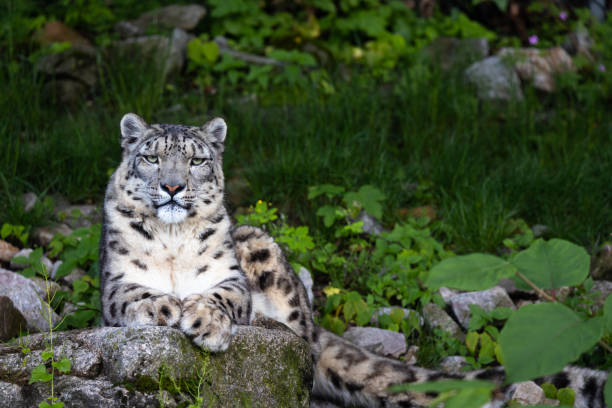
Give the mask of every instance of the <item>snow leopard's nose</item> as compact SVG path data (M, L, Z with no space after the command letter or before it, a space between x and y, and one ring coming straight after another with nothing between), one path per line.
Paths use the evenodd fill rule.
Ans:
M172 197L179 192L183 190L185 186L183 185L174 185L172 186L168 184L161 184L161 188L165 191Z

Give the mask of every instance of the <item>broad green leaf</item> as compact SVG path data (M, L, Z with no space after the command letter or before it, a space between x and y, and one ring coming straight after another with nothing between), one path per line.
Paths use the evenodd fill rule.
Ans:
M515 267L502 259L492 255L475 253L468 255L448 258L439 263L431 269L425 282L426 286L433 290L438 289L443 286L464 290L484 290L490 288L498 283L500 279L512 276L515 272Z
M590 258L585 249L568 241L557 239L546 241L539 239L529 248L515 255L511 261L514 266L532 282L537 286L544 289L550 289L562 287L579 285L587 278L589 271Z
M46 350L41 353L41 357L43 361L46 361L53 357L53 351L49 350Z
M608 378L604 387L604 399L607 406L612 406L612 372L608 374Z
M210 63L215 63L219 56L219 48L217 44L213 41L209 41L201 44L201 50L203 54Z
M48 373L46 368L44 364L40 364L32 370L31 375L29 380L29 384L31 384L37 382L48 382L53 378L52 374Z
M475 388L473 389L465 389L458 392L457 394L450 397L444 401L444 408L479 408L491 400L491 391L486 388Z
M407 391L424 392L439 392L439 393L448 391L472 389L485 389L490 391L494 390L497 386L491 382L480 380L438 380L440 381L435 381L416 384L411 383L409 384L403 384L390 387L389 391L394 393Z
M52 408L54 407L45 401L43 401L39 403L38 408Z
M609 295L606 299L603 310L603 316L606 322L606 330L608 333L612 333L612 295Z
M71 369L71 361L65 357L61 359L61 360L53 362L52 365L55 368L60 372L66 374L64 373L69 373Z
M602 336L604 323L603 319L599 317L584 320L569 308L560 304L548 303L524 306L511 316L500 334L499 343L502 348L507 374L507 382L511 383L529 380L541 376L553 374L559 371L569 363L574 361L584 352L592 347Z

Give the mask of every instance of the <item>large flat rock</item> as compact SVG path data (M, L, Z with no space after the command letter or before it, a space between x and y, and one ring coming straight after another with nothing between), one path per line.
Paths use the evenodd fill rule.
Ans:
M309 344L288 330L271 330L259 327L238 326L230 347L226 352L211 354L195 346L178 330L164 327L122 328L107 327L54 333L53 340L56 358L66 357L72 362L71 371L66 375L55 374L55 393L66 407L129 407L176 406L185 402L193 403L199 395L205 406L275 406L308 407L313 377ZM0 346L0 407L34 407L51 393L47 383L28 384L31 371L42 362L42 353L48 345L49 337L43 333L22 338L13 346ZM29 350L23 353L24 344Z

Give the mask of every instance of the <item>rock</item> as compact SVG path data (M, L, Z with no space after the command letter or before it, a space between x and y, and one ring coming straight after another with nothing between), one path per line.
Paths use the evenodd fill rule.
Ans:
M450 334L451 336L463 341L465 337L465 335L459 325L441 308L433 303L429 303L423 309L423 316L427 324L431 327L440 329Z
M36 40L44 47L53 43L69 42L73 45L78 45L88 47L92 47L91 42L84 37L78 32L70 27L59 21L50 21L44 25L42 29L37 32L35 36Z
M467 365L466 358L463 356L449 356L442 359L440 363L440 368L444 371L448 373L454 374L458 374L462 372L463 367Z
M536 224L532 226L532 231L535 239L542 237L550 231L549 227L545 225L541 224Z
M100 206L85 204L81 205L72 205L65 207L56 210L55 214L58 219L67 224L69 228L75 229L83 227L88 227L95 223L101 223L102 219L102 210Z
M18 309L15 308L11 299L5 296L0 296L0 341L5 341L17 336L26 330L26 320Z
M587 30L583 30L575 31L569 34L567 40L563 42L563 47L569 54L573 56L577 55L581 55L588 59L589 61L594 62L595 58L593 54L593 49L594 43Z
M408 348L408 349L404 356L404 362L407 364L417 365L418 355L420 348L417 346L413 345L409 347Z
M67 357L72 363L71 371L66 375L56 377L55 390L59 399L69 407L102 406L106 408L123 407L147 407L159 405L158 397L163 398L165 406L175 406L191 400L186 392L202 396L205 406L241 406L256 401L258 406L284 406L307 407L312 386L313 373L309 347L303 340L291 332L252 327L238 326L229 349L224 353L209 354L196 347L178 330L166 327L120 328L105 327L54 333L54 344L58 358ZM12 398L10 407L33 407L49 394L49 384L25 385L32 369L41 362L41 353L48 344L46 335L33 335L19 340L32 350L24 355L18 347L0 352L0 401ZM177 392L174 383L183 392Z
M406 352L406 343L405 336L401 333L391 331L372 327L351 327L343 333L343 337L354 344L367 349L377 354L384 356L389 356L397 358Z
M536 384L532 381L521 382L517 384L511 398L513 400L524 406L529 405L536 405L542 403L545 397L544 391Z
M70 287L76 281L81 279L82 278L86 275L86 271L82 269L77 267L72 270L69 274L61 278L63 282L69 285ZM54 265L54 271L56 271L57 270L55 266L58 262L60 263L63 261L57 261Z
M599 249L596 254L591 261L591 268L590 275L595 279L601 279L612 280L612 244L603 244Z
M424 53L437 63L442 71L449 71L458 66L465 66L485 58L489 55L489 43L487 39L483 38L466 38L462 39L449 37L439 37L423 49Z
M364 211L359 214L357 221L363 222L362 229L364 233L371 235L378 235L385 231L381 224L378 221L378 220Z
M411 314L416 314L417 312L413 310L409 309L394 307L385 307L379 309L374 312L370 321L371 324L378 324L379 317L383 315L390 315L393 310L401 310L403 314L404 319L410 318ZM419 324L422 326L424 323L423 317L419 315L418 318Z
M46 75L50 79L45 86L48 92L54 95L63 103L74 103L81 100L83 96L88 90L96 85L98 77L98 68L96 62L97 51L93 47L80 45L75 45L69 49L59 53L49 54L43 56L36 61L35 70L38 74Z
M555 81L554 76L560 73L577 70L574 66L571 58L563 48L559 47L554 47L547 50L542 50L534 48L525 48L521 49L509 48L502 48L498 54L499 57L512 61L519 76L523 81L529 81L537 89L549 92L555 91Z
M35 193L31 192L27 192L22 195L22 200L24 204L24 208L25 212L27 212L31 211L34 207L38 199L38 198Z
M38 288L40 292L45 294L44 299L47 299L47 286L49 291L49 295L52 299L54 297L57 291L61 290L61 286L56 282L50 279L46 280L46 282L43 278L37 277L33 277L28 279L33 282Z
M41 292L39 288L32 282L28 279L16 273L6 270L0 268L0 296L5 296L11 299L14 305L21 313L25 318L27 322L27 329L33 332L40 331L47 331L49 328L49 317L51 320L53 326L59 322L59 317L49 306L44 300L47 294Z
M450 302L454 313L458 320L464 328L468 327L469 320L470 316L469 305L474 304L479 306L486 311L489 311L498 307L509 307L513 309L517 309L514 304L504 289L498 286L496 286L488 290L463 293L458 294L451 297Z
M3 240L0 240L0 262L10 262L14 255L18 253L19 249L11 244Z
M115 26L115 30L124 38L144 35L149 28L162 29L167 29L178 28L187 31L192 30L206 14L206 9L198 4L190 5L173 5L153 10L142 15L136 20L120 22Z
M496 100L500 101L523 100L523 95L520 86L520 80L517 74L510 64L505 62L498 56L492 56L471 65L466 69L465 74L466 80L476 86L478 97L482 100L487 101Z
M593 297L594 302L597 309L603 307L606 299L612 292L612 282L604 280L593 281L593 286L589 292L590 294L597 295Z
M186 50L187 44L193 37L182 30L177 28L173 30L171 37L160 35L155 35L129 38L125 40L114 43L112 47L121 57L132 56L136 55L140 58L157 63L162 67L164 75L181 70L185 63L186 57Z
M298 275L304 286L305 287L310 304L312 310L313 301L314 297L313 296L312 288L313 286L313 282L312 277L310 273L306 268L302 267L301 267L299 271Z
M13 270L22 270L28 267L26 265L14 262L13 259L16 258L21 257L28 258L33 251L33 249L29 248L24 248L15 253L11 259L10 264L10 268Z
M61 224L55 224L50 226L40 227L36 228L31 235L35 242L44 247L47 247L50 243L55 235L60 234L67 236L71 235L73 231L68 225L63 223Z
M450 303L450 299L455 295L459 293L459 291L445 287L441 287L438 291L445 303L448 304Z

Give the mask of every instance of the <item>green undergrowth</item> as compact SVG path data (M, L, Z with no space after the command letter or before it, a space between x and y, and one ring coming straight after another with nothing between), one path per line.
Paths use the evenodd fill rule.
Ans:
M109 174L117 165L121 156L118 140L118 123L123 113L131 110L142 114L150 122L166 122L199 125L215 114L223 116L230 126L224 165L228 180L237 175L249 186L247 195L229 205L240 207L259 198L275 203L295 222L323 229L315 208L306 197L309 186L330 183L354 189L366 184L377 186L386 196L382 220L389 223L397 222L405 211L418 206L433 206L437 217L444 222L443 238L460 252L480 250L494 251L513 228L512 219L523 218L531 225L544 224L548 235L570 239L592 249L605 240L612 227L612 210L605 204L611 201L607 175L612 173L611 127L604 99L576 103L575 97L563 93L541 97L529 92L525 101L501 110L481 103L459 78L440 74L423 62L413 61L392 85L382 87L365 73L346 84L339 80L336 93L328 95L312 90L279 104L255 104L227 94L211 97L195 92L183 93L181 78L172 78L156 97L140 90L154 74L138 76L133 68L118 69L112 81L123 90L109 91L86 107L66 111L36 100L38 81L22 66L15 74L5 67L0 67L2 98L0 113L7 119L0 125L5 147L0 155L0 187L8 198L0 204L0 223L40 225L48 221L48 211L29 216L19 210L21 192L60 193L73 201L100 200Z

